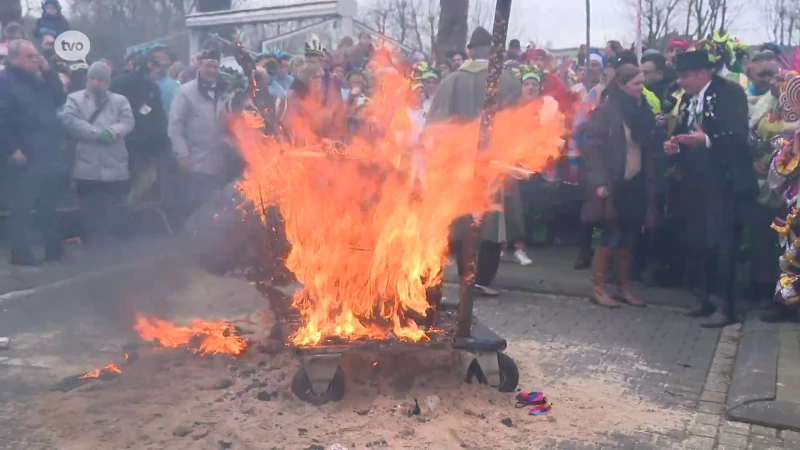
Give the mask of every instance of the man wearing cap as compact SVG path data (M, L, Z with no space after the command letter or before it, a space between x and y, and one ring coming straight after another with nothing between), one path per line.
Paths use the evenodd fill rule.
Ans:
M479 27L473 32L467 47L472 58L447 77L443 79L432 101L427 120L429 124L454 119L458 121L468 122L479 118L483 111L485 99L485 87L488 75L488 61L491 52L492 36L486 29ZM499 213L492 213L485 216L481 224L481 240L479 248L478 265L475 282L478 293L484 295L497 295L496 291L488 287L496 275L500 260L501 244L499 240L501 217ZM521 97L521 84L510 72L502 71L499 82L500 105L505 106L515 103ZM462 269L460 248L461 234L472 218L466 217L459 220L455 227L452 238L460 269Z
M211 49L198 56L199 69L197 78L181 86L176 92L169 118L168 132L172 145L172 150L177 159L182 172L182 202L179 220L185 220L210 197L213 193L227 182L225 178L229 171L230 156L224 143L224 125L218 121L218 102L227 89L223 81L219 80L220 66L220 51Z
M665 144L665 151L675 159L680 172L679 191L681 213L689 272L696 276L696 285L698 289L698 306L687 313L690 317L710 316L700 325L704 327L722 327L737 321L734 304L736 266L745 209L751 205L759 191L748 146L748 107L746 95L741 87L714 73L714 57L702 49L677 55L675 63L679 84L685 91L679 107L680 117L673 135ZM713 296L719 296L719 306L712 302Z
M674 67L675 59L677 55L686 52L690 46L690 42L688 40L680 38L675 38L668 43L666 59L669 66Z

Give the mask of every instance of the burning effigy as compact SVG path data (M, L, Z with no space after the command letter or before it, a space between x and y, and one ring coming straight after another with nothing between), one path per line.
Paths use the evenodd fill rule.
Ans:
M536 102L498 111L488 147L478 153L479 122L448 122L426 128L421 146L410 147L406 138L412 131L406 112L409 100L410 80L396 71L381 71L363 117L368 126L346 141L326 139L323 132L337 112L324 109L311 98L291 98L300 114L285 114L283 136L265 136L259 121L248 115L232 117L229 128L246 163L245 173L238 186L245 199L258 205L274 207L280 212L290 248L285 265L303 286L294 296L292 306L302 317L302 325L288 338L293 346L313 346L331 337L343 340L424 340L428 337L416 319L429 313L428 291L441 283L441 270L447 258L450 227L460 216L479 215L496 208L495 197L514 170L539 171L558 156L560 139L564 131L556 117L551 121L540 119L541 107Z

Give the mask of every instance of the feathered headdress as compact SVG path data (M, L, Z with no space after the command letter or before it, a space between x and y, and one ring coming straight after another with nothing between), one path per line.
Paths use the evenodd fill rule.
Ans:
M717 65L724 64L731 72L744 73L744 66L748 57L747 52L747 45L742 43L737 39L732 39L729 33L722 33L715 31L712 35L705 39L696 42L693 47L696 50L707 50L709 54L714 56Z
M246 91L248 87L248 82L245 75L232 67L224 66L220 68L220 77L226 84L229 91L240 92Z
M305 48L304 49L306 57L323 56L327 56L328 52L326 48L322 44L319 38L315 34L311 34L305 44Z

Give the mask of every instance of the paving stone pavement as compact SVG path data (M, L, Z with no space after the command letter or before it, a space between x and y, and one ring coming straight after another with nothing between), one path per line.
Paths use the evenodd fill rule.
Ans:
M663 406L675 408L687 408L693 412L693 420L685 429L662 432L640 432L632 435L610 434L607 442L601 445L575 441L543 440L541 449L621 449L752 450L800 449L800 433L728 421L724 416L724 407L741 331L741 325L730 326L721 331L700 328L697 320L684 317L679 310L665 307L604 309L577 298L535 295L518 292L505 292L496 299L476 301L475 312L482 321L508 339L534 339L555 350L579 346L580 352L551 351L540 363L553 374L578 375L595 378L623 386L628 394L640 396Z

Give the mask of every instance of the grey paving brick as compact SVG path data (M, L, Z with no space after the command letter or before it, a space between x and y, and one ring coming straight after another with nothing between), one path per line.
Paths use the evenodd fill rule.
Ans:
M686 440L682 444L686 449L691 450L713 450L715 445L715 440L712 438L693 436Z
M800 441L800 432L797 432L789 430L785 430L780 432L780 434L783 439L788 440Z
M756 450L768 450L776 448L783 448L783 441L776 437L769 437L765 436L753 435L751 438L750 443L747 449Z
M705 391L700 397L700 402L704 402L725 403L725 401L728 397L728 392L717 392Z
M762 436L771 437L778 437L778 430L773 428L766 427L758 425L752 425L751 430L753 434Z
M724 406L720 403L715 403L704 401L700 401L698 405L698 411L700 412L714 414L720 414L724 411Z
M746 437L750 435L749 423L747 427L735 427L731 426L727 423L720 427L720 432L735 434L741 435Z
M720 393L727 394L729 387L729 382L706 382L705 389L710 392Z
M719 444L742 448L746 448L748 443L747 437L739 434L735 434L721 431L717 439Z
M695 419L696 423L708 425L712 425L717 426L721 423L721 416L716 414L700 413L700 412L696 414Z
M717 426L711 425L696 424L689 428L689 433L694 436L699 436L704 437L715 438L717 434L718 430Z

